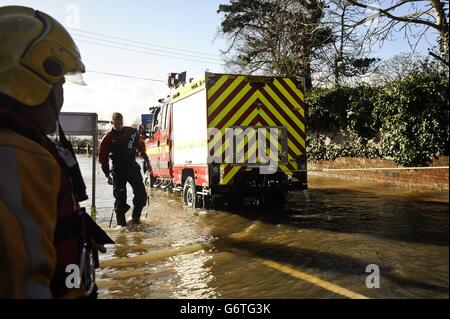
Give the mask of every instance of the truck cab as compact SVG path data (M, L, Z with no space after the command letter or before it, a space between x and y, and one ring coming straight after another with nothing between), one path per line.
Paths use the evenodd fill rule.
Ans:
M171 114L170 109L171 105L167 103L163 103L151 109L153 116L151 126L145 141L147 153L149 157L152 168L152 174L160 178L171 178L171 171L170 150L171 140L170 142Z

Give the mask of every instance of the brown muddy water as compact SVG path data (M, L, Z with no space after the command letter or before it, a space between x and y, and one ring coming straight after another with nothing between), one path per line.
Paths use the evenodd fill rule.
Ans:
M285 210L268 212L257 208L243 208L238 211L194 210L183 207L181 197L176 194L151 190L149 207L144 208L142 225L117 228L114 218L112 228L108 228L114 201L111 188L97 165L97 221L115 241L101 257L101 268L97 270L97 279L100 290L99 298L325 298L449 298L449 231L448 192L428 192L410 191L383 185L355 183L320 177L309 177L309 202L302 192L290 192ZM379 270L379 288L367 288L367 265L377 265ZM89 192L91 185L91 158L80 156L80 164ZM132 192L128 187L128 204L132 203Z

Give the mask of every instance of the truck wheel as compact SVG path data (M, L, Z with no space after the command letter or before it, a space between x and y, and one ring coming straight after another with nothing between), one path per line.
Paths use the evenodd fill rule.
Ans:
M262 196L263 200L263 205L265 208L278 209L282 209L285 207L286 201L285 193L282 191L272 191L268 192L263 192Z
M195 183L193 177L189 176L186 180L184 184L183 191L183 198L184 202L187 207L195 208L197 203L196 198L196 188Z

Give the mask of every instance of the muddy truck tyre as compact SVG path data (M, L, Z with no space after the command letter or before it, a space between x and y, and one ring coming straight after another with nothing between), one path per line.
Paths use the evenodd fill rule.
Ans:
M196 188L194 180L192 176L189 176L186 180L183 187L183 198L184 204L188 207L192 208L196 208L197 204L196 195Z

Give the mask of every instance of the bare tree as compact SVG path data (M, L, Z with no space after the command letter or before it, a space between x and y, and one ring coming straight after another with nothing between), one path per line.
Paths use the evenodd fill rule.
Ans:
M364 76L375 67L379 59L370 56L372 47L369 36L353 26L363 14L363 9L355 6L345 0L328 0L326 6L325 15L321 23L331 29L329 45L321 47L315 54L315 65L316 74L315 78L319 83L339 85L343 83L348 84L347 79Z
M448 70L449 64L449 1L431 0L408 0L384 1L362 0L345 0L354 6L365 10L365 15L360 18L352 27L358 27L369 24L375 26L367 32L376 41L382 41L391 36L396 32L403 32L408 41L414 54L418 45L421 41L425 40L430 30L437 32L438 38L438 51L434 49L433 45L429 45L429 54L440 61Z
M426 72L439 73L439 68L437 60L432 60L423 56L419 56L411 54L399 54L381 63L372 77L373 83L378 84L383 84L389 82L398 80L403 78L415 72Z
M416 60L414 56L410 54L403 54L401 55L397 55L383 62L377 71L376 78L378 82L384 83L394 81L403 78L413 72L414 68L415 68Z

